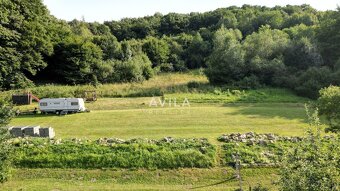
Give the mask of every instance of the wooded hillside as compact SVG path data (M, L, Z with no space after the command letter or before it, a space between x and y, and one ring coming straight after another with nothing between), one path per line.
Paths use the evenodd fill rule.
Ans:
M152 16L140 18L128 18L117 21L108 21L102 24L75 20L70 22L59 20L52 16L40 0L0 0L0 63L1 67L0 84L1 89L11 89L22 88L39 83L88 84L143 81L149 79L155 74L162 72L185 71L190 69L205 68L205 73L212 84L228 84L245 88L254 88L264 86L284 87L292 89L301 95L314 98L318 96L318 90L331 84L340 85L340 11L318 11L308 5L282 7L278 6L272 8L257 6L228 7L209 12L184 14L170 13L166 15L156 13Z

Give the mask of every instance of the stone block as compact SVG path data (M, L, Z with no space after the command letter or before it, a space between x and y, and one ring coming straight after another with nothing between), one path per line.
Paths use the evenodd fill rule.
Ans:
M25 127L23 130L23 132L24 136L39 137L39 130L40 126L28 126L30 127Z
M45 127L47 128L40 128L39 131L40 137L51 138L51 139L55 137L55 133L53 128L49 127Z
M21 126L17 127L12 127L10 130L10 134L15 137L24 137L24 133L23 130L27 127L25 126Z

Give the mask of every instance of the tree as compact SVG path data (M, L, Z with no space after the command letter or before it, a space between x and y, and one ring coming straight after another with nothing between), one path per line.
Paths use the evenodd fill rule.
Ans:
M237 18L236 18L234 13L230 11L226 11L225 13L222 13L220 17L221 17L217 25L219 27L223 27L236 29L238 24Z
M187 67L190 69L195 69L203 67L206 67L205 62L206 57L210 54L211 50L210 43L206 41L204 41L200 34L201 33L196 33L186 52L187 52Z
M340 149L339 140L333 139L327 140L323 140L320 133L320 123L317 110L311 115L307 108L307 112L310 124L309 130L307 132L307 137L302 141L293 146L293 148L285 153L283 163L281 164L280 177L279 183L282 191L294 191L298 190L305 191L321 191L338 190L340 185L338 179L340 172L338 164L340 157L338 150Z
M293 67L294 69L301 70L306 70L311 67L321 67L323 64L323 59L315 43L313 43L310 39L306 37L302 37L301 39L293 40L289 45L286 52L285 53L285 64L289 67Z
M54 78L60 82L71 84L98 83L98 76L96 76L96 70L102 61L102 51L99 47L88 40L77 37L72 37L62 42L55 46L55 53L51 59L51 63L47 69L53 75L54 73Z
M95 36L93 39L93 43L100 47L103 52L103 58L104 60L113 59L121 59L122 55L121 45L117 40L117 38L110 34L108 35Z
M72 20L74 21L69 22L69 24L73 33L74 34L83 38L90 39L92 39L93 35L90 29L89 24L84 21Z
M169 56L170 52L169 47L165 40L161 39L158 39L154 37L149 37L147 38L146 38L144 43L143 46L143 50L147 55L153 64L153 66L157 66L164 63L167 63L168 61Z
M53 51L53 45L51 41L51 34L49 27L54 25L53 21L47 9L43 4L41 0L0 0L0 22L0 64L1 68L0 79L0 88L10 89L11 88L20 88L31 84L26 75L36 75L36 73L47 66L47 63L43 59L45 55L51 55Z
M261 12L253 22L254 22L257 29L261 27L261 26L268 25L272 28L275 29L281 29L283 21L283 16L281 12L277 10L274 10L270 11L265 11Z
M111 61L113 66L113 72L111 77L111 82L138 82L150 79L153 75L152 65L150 61L146 55L144 54L139 54L141 55L136 55L127 60L122 61L118 60L113 60Z
M170 13L161 18L160 25L160 32L163 34L178 34L183 32L187 32L186 29L188 28L189 24L189 19L188 15L184 14Z
M213 43L213 50L212 54L208 57L208 67L205 72L211 83L219 84L224 83L229 83L233 81L242 79L245 75L247 70L244 66L244 57L245 53L241 45L240 40L242 39L242 35L240 31L236 29L237 30L221 28L215 33Z
M340 62L340 37L339 33L340 29L340 9L339 7L337 12L330 12L325 16L320 25L320 27L317 33L317 38L319 42L321 50L321 53L324 59L326 64L332 68L336 65L337 62Z
M336 86L329 86L331 87L321 89L320 92L320 96L318 99L317 105L320 110L320 114L326 116L327 120L328 120L329 128L326 129L326 131L337 132L335 133L340 133L340 87Z
M256 17L256 15L255 10L245 5L243 5L242 8L242 10L238 11L238 13L236 16L236 17L238 21L238 29L243 32L241 33L245 36L251 34L255 31L255 29L253 25L253 21Z
M246 52L245 56L247 68L249 69L249 73L258 77L261 83L269 85L273 85L273 77L280 75L286 70L283 58L283 54L285 51L289 43L289 38L287 34L282 31L276 29L272 30L269 26L264 26L260 28L259 32L247 36L244 42L244 48Z
M175 71L183 71L187 70L184 59L185 57L185 52L182 45L176 41L176 39L172 37L166 37L165 39L167 43L169 46L169 50L170 52L168 61L173 67Z
M93 23L89 23L89 26L88 27L92 34L94 35L98 35L100 36L105 35L109 36L107 35L112 35L109 27L103 24L97 23L99 22L95 22Z
M290 37L290 39L294 40L298 40L303 38L307 38L313 41L317 40L316 39L316 26L307 26L303 24L298 25L293 27L283 29L283 31L287 33Z
M317 99L319 96L319 90L330 85L332 80L332 71L327 67L320 67L322 68L314 67L310 67L310 68L305 71L304 71L297 77L298 79L297 86L294 87L294 89L297 93L298 95L308 97L313 99Z
M13 116L14 113L12 107L6 101L2 100L0 100L0 183L1 183L7 180L9 176L10 172L11 163L12 151L11 145L7 142L10 137L8 132L8 128L3 127L8 124Z
M295 13L292 15L287 19L285 21L283 24L283 27L286 28L292 27L298 25L303 24L307 26L310 26L315 25L319 22L317 16L315 14L306 12L301 12L303 13Z

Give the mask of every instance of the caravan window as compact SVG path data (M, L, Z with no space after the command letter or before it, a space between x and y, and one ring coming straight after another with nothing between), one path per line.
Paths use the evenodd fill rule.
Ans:
M77 106L78 104L78 102L71 102L71 106Z
M47 103L46 102L42 102L41 101L40 106L47 106Z

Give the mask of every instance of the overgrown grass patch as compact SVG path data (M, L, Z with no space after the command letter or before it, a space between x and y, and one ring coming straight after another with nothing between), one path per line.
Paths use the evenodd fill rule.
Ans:
M291 147L293 143L281 142L275 143L269 143L265 145L248 145L245 143L229 143L223 144L222 149L225 165L231 166L235 166L236 160L235 158L237 154L243 166L278 166L282 160L283 155L285 151Z
M107 97L111 98L128 97L144 97L161 96L167 93L188 92L187 84L192 81L205 84L209 82L204 75L195 74L195 70L191 72L183 73L172 73L160 74L149 80L148 81L131 83L124 83L102 84L96 86L90 85L76 85L72 86L70 85L48 84L38 85L35 87L25 89L8 91L2 92L0 95L3 96L10 96L11 94L20 93L27 91L32 92L36 96L40 98L49 98L72 97L82 97L85 91L91 91L95 90L98 97Z
M164 98L172 99L176 98L177 102L181 103L183 100L188 99L192 103L305 103L309 101L309 99L301 97L296 96L292 91L285 89L269 88L253 90L248 90L230 89L226 87L225 88L217 87L213 87L204 91L195 88L191 89L188 93L184 93L166 94Z
M296 137L280 136L272 134L260 134L249 132L250 133L240 134L241 133L234 134L224 135L218 138L219 141L224 143L221 145L222 149L222 161L223 165L230 166L235 166L238 160L242 166L249 166L253 167L260 166L280 166L284 156L286 152L297 147L305 141L307 137ZM331 142L337 139L332 135L323 137L322 141L327 144L331 144Z
M15 166L22 168L83 168L87 169L96 168L133 168L160 169L187 168L206 168L215 166L215 147L209 143L206 139L170 139L156 140L136 139L125 141L112 139L112 141L106 141L76 140L61 140L31 139L16 139L12 141L16 148L16 153Z

